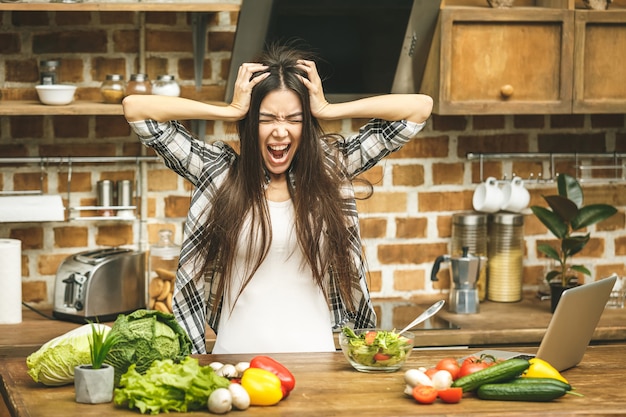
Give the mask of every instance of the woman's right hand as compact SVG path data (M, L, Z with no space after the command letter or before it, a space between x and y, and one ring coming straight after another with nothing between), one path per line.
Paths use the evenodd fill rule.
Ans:
M250 106L252 89L260 82L269 76L270 72L265 70L269 68L265 65L257 63L244 63L239 68L237 78L234 85L233 99L230 105L230 107L236 111L240 119L244 118L248 111ZM253 74L263 71L267 71L258 75L253 78Z

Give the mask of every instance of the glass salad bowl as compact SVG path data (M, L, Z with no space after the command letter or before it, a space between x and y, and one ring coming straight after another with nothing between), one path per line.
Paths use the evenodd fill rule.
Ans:
M414 334L408 331L401 334L396 333L395 330L369 329L352 329L348 327L344 327L338 336L340 345L344 355L353 368L362 372L394 372L400 369L411 354L414 344Z

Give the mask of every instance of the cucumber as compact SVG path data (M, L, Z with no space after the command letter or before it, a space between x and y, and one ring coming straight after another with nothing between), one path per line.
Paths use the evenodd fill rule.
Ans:
M557 379L553 378L547 378L525 377L520 377L509 381L505 381L508 383L520 385L537 384L551 384L557 387L560 387L568 391L572 390L572 386L569 384Z
M520 401L543 402L550 401L561 397L567 393L567 389L548 382L523 383L521 384L513 382L511 383L494 383L484 384L479 387L476 393L478 398L486 400L515 401Z
M452 387L461 387L464 392L473 391L485 384L510 380L522 374L530 365L529 360L515 358L509 359L473 373L459 378L453 382Z

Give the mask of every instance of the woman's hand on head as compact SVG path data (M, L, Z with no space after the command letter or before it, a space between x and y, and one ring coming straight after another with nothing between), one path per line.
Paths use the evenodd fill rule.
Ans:
M307 60L298 60L297 67L306 73L307 77L299 76L300 79L307 88L309 92L311 111L314 117L322 119L324 118L324 111L329 105L329 104L325 97L320 76L317 70L315 62Z
M234 85L233 99L230 105L238 114L238 119L244 118L249 109L251 98L252 89L260 82L269 76L270 72L264 72L254 77L253 74L267 70L268 66L258 63L244 63L239 68L237 78Z

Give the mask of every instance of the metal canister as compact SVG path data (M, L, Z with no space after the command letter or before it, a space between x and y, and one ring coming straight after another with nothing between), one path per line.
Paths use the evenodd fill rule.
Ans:
M110 180L102 180L97 182L97 206L104 208L100 211L100 215L105 216L113 216L113 211L109 207L114 206L114 191L113 182Z
M120 206L117 211L117 215L124 218L133 218L134 214L133 209L129 208L130 206L134 206L133 201L133 184L131 180L119 180L116 184L116 188L117 206Z
M461 256L463 253L463 247L468 247L468 252L476 256L487 257L488 253L488 219L487 214L473 211L466 211L453 214L452 221L451 256ZM486 300L487 280L487 262L483 262L479 274L476 286L480 301Z
M522 300L524 242L523 235L523 215L515 213L495 213L489 218L488 281L487 297L490 301L503 302L516 302Z

